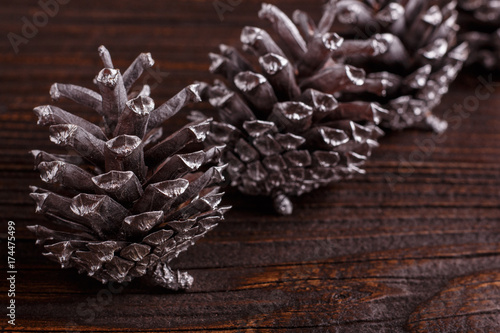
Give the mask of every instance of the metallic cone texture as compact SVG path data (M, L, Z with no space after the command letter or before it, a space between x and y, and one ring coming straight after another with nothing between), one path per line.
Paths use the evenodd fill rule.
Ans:
M470 64L478 63L488 69L500 69L500 2L496 0L459 0L459 21L461 28L459 39L468 42L471 49L471 53L467 63Z
M330 17L329 23L334 20L345 39L343 46L333 57L334 62L346 62L362 68L366 73L365 83L358 91L371 92L360 98L379 101L389 112L380 125L384 128L399 130L409 127L429 128L439 133L447 129L447 123L432 114L433 109L437 106L462 67L469 54L467 43L457 44L457 1L423 0L390 1L372 0L332 0L325 6L325 15ZM382 89L371 88L377 86Z
M218 110L219 121L212 123L208 142L219 145L226 144L222 160L228 164L227 171L233 185L245 194L269 196L273 198L276 211L282 214L291 214L293 208L289 196L299 196L320 187L364 172L361 168L383 133L376 125L389 114L377 102L356 100L338 101L346 93L356 93L369 84L370 89L383 89L376 83L385 82L382 78L375 83L368 82L365 70L332 59L334 55L341 51L345 41L337 34L328 32L331 23L325 21L332 17L326 12L319 29L302 13L295 13L296 24L275 6L264 4L258 16L270 21L279 38L275 41L266 30L255 27L244 27L241 36L243 50L251 54L247 59L235 48L221 44L219 54L210 54L211 72L225 77L225 82L217 81L212 85L203 85L202 97ZM204 116L196 113L192 118L202 122Z
M217 186L224 181L222 173L226 166L217 166L224 146L211 146L203 150L192 150L190 143L204 142L211 125L211 118L189 124L163 139L161 124L189 103L199 101L199 85L191 85L157 108L149 95L150 87L144 86L140 92L131 92L131 87L145 69L152 66L154 62L149 53L141 54L124 73L114 67L108 51L101 45L99 52L105 66L94 80L99 92L68 84L53 84L50 94L56 100L63 96L98 112L103 118L102 127L52 105L39 106L34 109L39 125L50 126L50 141L68 148L68 155L55 155L40 151L32 151L36 168L49 189L33 187L31 196L36 203L36 212L46 215L53 224L49 227L37 225L27 227L37 235L37 244L44 244L45 256L58 263L64 268L73 267L104 283L109 281L124 282L143 276L152 283L171 289L184 289L191 286L193 279L188 273L171 270L168 263L215 227L229 207L219 207L222 195Z

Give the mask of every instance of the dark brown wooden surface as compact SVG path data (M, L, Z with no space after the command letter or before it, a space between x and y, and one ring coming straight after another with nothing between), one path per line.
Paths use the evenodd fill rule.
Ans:
M42 256L26 226L45 221L34 213L34 205L28 196L28 185L41 183L27 152L32 149L57 150L48 140L48 130L37 126L32 107L51 102L47 91L53 82L72 83L92 87L92 80L101 67L96 50L101 43L108 47L118 68L124 68L141 52L151 52L156 61L155 71L144 78L154 87L152 95L159 104L196 79L209 81L207 53L215 50L218 43L237 44L242 26L263 24L256 17L260 2L252 0L232 1L235 10L226 12L222 21L210 1L187 0L183 1L69 1L15 53L6 36L11 31L21 36L24 16L30 21L42 10L36 1L7 0L1 3L0 13L0 191L2 272L0 302L4 312L8 301L6 275L6 221L15 221L17 238L16 327L9 326L3 313L0 325L3 330L108 332L113 331L210 331L239 332L258 329L301 332L500 332L500 86L472 112L460 115L452 110L453 105L473 101L479 74L488 79L489 73L470 71L461 75L437 112L447 115L453 126L442 136L416 131L387 134L367 166L367 175L323 189L297 200L293 217L276 217L266 200L243 196L230 191L224 202L234 207L223 224L174 262L176 267L188 270L196 279L191 291L174 293L133 283L123 288L105 286L72 270L63 270ZM308 11L318 19L322 1L272 1L290 15L295 7ZM59 105L83 115L85 110L63 100ZM170 124L174 127L185 122L181 115Z

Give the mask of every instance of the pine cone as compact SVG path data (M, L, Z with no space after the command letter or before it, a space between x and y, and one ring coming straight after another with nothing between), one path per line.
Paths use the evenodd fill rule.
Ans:
M384 133L376 126L386 111L376 103L359 101L339 103L333 94L344 91L358 91L365 81L364 71L349 65L334 63L329 57L342 45L343 39L335 34L317 34L305 41L291 20L275 6L264 4L259 16L267 18L273 23L286 48L278 46L266 31L255 27L244 27L241 37L244 50L254 54L258 60L258 66L254 66L233 47L220 45L220 54L211 54L211 72L225 77L227 85L220 81L203 89L202 98L209 101L218 111L219 121L212 124L209 142L215 144L227 144L223 157L232 184L245 194L272 196L277 213L292 214L292 203L288 196L299 196L320 187L364 171L360 168L377 145L376 139ZM315 76L322 71L328 71L328 93L318 91ZM204 118L198 114L194 118L200 120Z
M500 69L500 6L498 1L494 0L459 0L459 21L461 28L459 39L469 43L471 50L471 54L466 64L478 63L489 69Z
M456 35L458 31L456 1L426 0L408 0L403 2L375 0L331 0L326 7L322 23L317 29L312 29L315 33L327 31L335 18L340 22L339 29L344 29L342 36L347 39L333 57L335 61L353 64L364 69L367 73L365 83L360 89L379 96L378 100L390 113L383 119L381 127L398 130L410 127L430 128L439 133L447 129L447 123L432 114L432 110L440 103L442 95L448 91L449 84L455 79L469 53L467 44L463 43L457 46ZM307 24L305 14L294 14L302 26ZM364 97L373 100L373 94ZM320 86L320 89L327 89L327 86Z
M162 123L180 110L187 103L199 101L198 85L191 85L157 108L149 95L150 87L144 86L140 92L128 93L145 68L151 67L154 62L149 53L140 54L122 76L119 69L114 69L109 52L101 45L99 52L105 66L94 80L100 92L73 85L56 83L51 88L51 97L56 100L62 96L93 109L101 115L104 121L101 127L57 107L49 105L36 107L34 111L38 117L38 125L50 125L50 141L69 149L73 154L55 155L40 151L32 151L42 180L49 185L50 190L33 187L31 196L37 204L36 211L47 216L57 228L53 229L38 225L27 227L37 235L37 245L46 243L44 255L57 262L64 268L73 267L104 283L109 281L124 282L136 277L143 277L153 283L170 289L184 289L192 285L193 279L188 273L171 270L169 262L192 245L221 220L228 207L218 207L222 196L216 184L223 182L222 172L225 167L209 166L210 162L218 164L223 146L216 146L193 152L192 143L205 141L211 119L189 124L162 140Z

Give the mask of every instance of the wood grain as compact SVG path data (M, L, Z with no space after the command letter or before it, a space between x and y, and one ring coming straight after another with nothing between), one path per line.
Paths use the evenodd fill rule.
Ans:
M241 27L248 25L267 25L256 19L260 1L244 0L220 20L211 1L184 0L176 1L73 1L60 6L58 13L15 53L5 37L0 44L0 208L2 223L0 246L5 254L6 221L16 221L18 279L16 284L17 326L9 326L3 316L0 326L4 331L160 332L171 331L209 331L240 332L257 330L300 332L500 332L499 280L500 274L500 87L465 118L446 111L473 95L480 75L487 78L491 73L472 71L463 73L445 97L437 112L451 116L449 130L442 136L416 131L386 134L366 168L367 174L306 195L295 203L295 215L288 217L276 217L268 200L243 196L229 189L224 202L234 207L222 224L176 260L175 266L190 271L196 282L190 291L173 293L134 282L124 287L103 285L72 270L63 270L42 256L26 226L43 223L28 195L28 186L41 184L27 152L32 149L58 151L49 141L47 128L37 127L32 107L50 102L48 91L52 82L63 82L92 87L92 80L100 68L96 48L103 43L111 51L115 65L123 69L141 52L150 51L156 61L155 74L145 78L154 87L152 96L161 103L194 80L210 81L207 53L216 50L218 43L237 44ZM4 36L11 32L21 34L24 17L31 19L40 9L36 1L8 0L0 12L0 28ZM290 15L297 7L319 17L321 1L272 1ZM94 121L96 117L68 101L61 101L58 105ZM0 305L7 305L7 281L1 278ZM174 129L186 122L184 113L171 121ZM0 268L6 272L6 259L1 259Z
M498 330L498 324L500 321L500 271L494 271L479 272L474 274L457 278L449 282L447 286L443 289L430 300L418 308L410 317L408 323L408 327L411 332L427 332L432 331L453 332L457 332L457 328L464 332L493 332Z

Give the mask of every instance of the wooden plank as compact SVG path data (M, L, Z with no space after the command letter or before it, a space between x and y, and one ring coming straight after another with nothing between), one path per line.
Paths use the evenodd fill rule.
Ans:
M174 2L89 0L61 5L57 14L15 54L6 37L0 43L0 209L3 217L0 246L6 246L5 221L16 221L16 261L19 270L16 283L17 327L7 325L4 317L0 323L2 331L21 331L144 332L182 331L187 332L241 332L255 330L293 332L423 332L500 331L498 288L500 265L500 120L498 116L500 88L469 115L454 121L444 136L412 130L401 133L387 133L366 167L367 174L306 195L295 202L295 214L286 218L274 215L269 200L244 196L229 189L224 201L234 207L224 222L173 263L176 268L189 271L197 281L188 292L171 292L147 286L136 281L119 290L102 284L71 269L63 270L42 256L26 226L46 223L42 217L34 213L34 205L28 195L28 185L43 185L33 168L29 150L61 151L48 141L48 129L37 126L32 107L51 103L48 91L53 82L73 83L93 88L92 80L101 66L96 49L104 43L111 51L115 65L124 69L140 52L151 52L156 61L155 69L163 75L156 83L152 94L158 104L194 81L212 81L207 53L216 50L219 43L239 45L240 29L246 25L270 26L257 18L260 0L243 1L221 17L216 14L213 1L182 0ZM41 9L35 1L17 0L4 5L0 14L0 30L21 34L22 17L30 18ZM473 94L480 75L487 78L491 72L468 72L462 73L436 112L441 115ZM319 18L323 1L272 0L289 15L297 8L310 12L315 19ZM57 105L93 121L98 121L96 114L62 99ZM8 283L0 279L0 305L6 305ZM177 128L186 122L185 112L172 119L171 126ZM3 258L0 268L5 271L7 262Z

